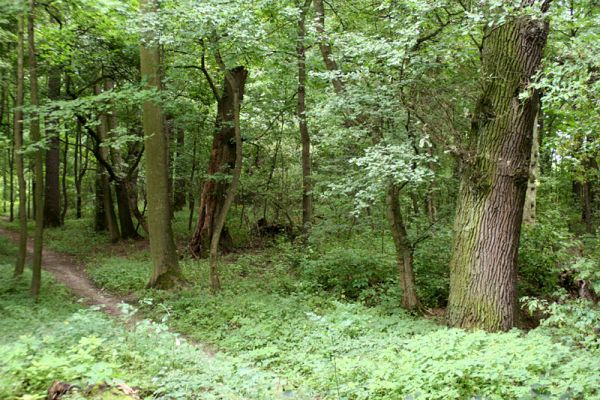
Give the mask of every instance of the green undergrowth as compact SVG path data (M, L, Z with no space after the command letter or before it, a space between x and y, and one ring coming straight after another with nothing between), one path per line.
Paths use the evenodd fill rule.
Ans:
M274 374L254 368L243 359L223 354L211 355L201 351L176 334L168 332L166 325L146 320L132 324L116 322L97 310L84 308L73 302L65 288L54 282L50 276L43 274L44 284L39 304L34 303L29 296L28 286L30 275L27 271L23 279L13 280L12 265L2 256L0 271L0 398L4 400L34 400L46 398L46 391L54 380L69 382L83 388L105 382L112 386L121 383L141 388L141 394L147 399L268 399L287 398L306 399L315 397L302 392ZM132 308L125 307L126 319L133 314ZM87 398L82 393L70 396L75 399Z
M492 334L449 329L432 321L407 315L398 306L400 294L394 281L371 287L365 284L373 277L360 274L357 287L347 287L347 274L361 266L343 262L347 254L354 255L352 260L361 260L361 251L333 252L317 261L308 251L300 254L284 244L263 253L227 256L221 261L222 292L213 296L208 287L208 267L206 261L182 260L182 267L189 286L171 292L144 290L143 285L150 267L149 261L132 255L128 258L110 258L94 264L91 274L96 282L111 290L136 292L141 301L144 312L156 319L166 318L170 326L196 340L214 345L237 359L283 378L291 389L305 387L327 399L459 399L477 398L496 399L539 399L544 398L599 399L600 356L596 351L586 350L577 344L561 341L545 327L526 333L517 330L507 333ZM309 278L326 271L325 282Z
M133 246L125 254L98 256L89 259L88 270L96 285L121 294L135 293L146 316L165 323L190 338L219 348L222 352L214 362L187 346L180 354L177 337L145 323L132 330L113 323L97 312L82 310L56 321L44 321L44 328L58 341L48 351L62 351L69 357L82 351L81 337L95 336L103 343L91 359L112 371L106 378L140 386L162 398L267 398L374 399L600 399L600 351L593 338L597 315L564 306L538 328L526 333L518 330L494 334L449 329L433 321L409 315L398 306L401 295L396 281L388 275L393 268L383 256L369 257L369 251L349 247L344 250L298 249L281 242L274 247L260 252L228 255L222 258L220 265L223 290L216 295L210 293L207 261L184 259L180 261L188 286L169 292L143 289L151 268L147 252ZM95 320L100 327L74 338L68 327L79 324L94 327ZM99 380L99 375L87 376L84 372L76 379ZM367 273L361 269L374 263L382 264ZM161 337L149 339L157 329Z

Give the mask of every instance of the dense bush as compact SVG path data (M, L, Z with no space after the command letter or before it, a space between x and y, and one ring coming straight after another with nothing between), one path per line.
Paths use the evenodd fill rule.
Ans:
M347 248L332 250L314 259L309 259L302 265L300 273L301 279L315 283L319 288L340 294L350 299L357 299L364 290L380 285L391 279L395 278L395 264L391 258L360 249Z

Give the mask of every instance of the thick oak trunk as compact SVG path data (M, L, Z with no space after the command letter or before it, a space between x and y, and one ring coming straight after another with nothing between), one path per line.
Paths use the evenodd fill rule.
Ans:
M205 255L210 246L211 239L213 235L216 220L221 211L229 185L228 180L223 178L231 172L235 166L236 152L234 117L239 110L234 111L234 91L239 94L240 104L242 100L248 71L243 67L237 67L227 72L232 77L230 81L225 79L223 93L218 100L217 116L208 170L208 177L203 186L196 229L189 246L191 254L196 258ZM227 229L223 228L221 233L220 246L223 251L232 246L232 241Z
M153 271L147 286L162 289L167 289L177 285L182 278L177 256L171 223L169 188L167 142L164 114L160 105L153 99L144 101L142 119L145 141L145 157L148 209L148 222L150 249L153 266ZM141 76L146 88L160 90L162 86L160 80L160 69L161 61L159 48L151 32L148 32L143 39L140 51ZM144 14L156 13L158 5L156 0L141 0L140 5L140 11Z
M448 319L450 325L465 328L477 328L493 331L510 329L514 326L516 309L516 262L527 182L534 124L538 103L538 94L534 92L527 98L519 98L529 87L532 77L538 69L546 40L548 26L546 22L525 17L514 17L503 25L486 29L482 50L482 91L474 113L467 152L462 161L462 175L455 221L455 237L450 266L450 289Z

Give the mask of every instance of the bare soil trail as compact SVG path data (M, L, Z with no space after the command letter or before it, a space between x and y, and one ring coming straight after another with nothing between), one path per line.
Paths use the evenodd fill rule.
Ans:
M99 306L103 312L114 317L120 317L123 315L119 306L122 303L131 303L136 300L130 296L124 297L120 297L105 291L95 286L89 278L85 269L85 265L72 256L62 253L56 252L44 247L42 257L42 268L46 271L52 274L55 280L66 286L76 297L81 298L86 305L91 306ZM202 351L210 357L214 357L218 351L214 346L199 342L185 335L177 333L182 337ZM13 242L18 242L19 233L0 225L0 236L4 236L10 238ZM33 250L33 238L29 237L27 248L28 258L31 257ZM130 322L140 321L144 315L137 314L133 316L129 316ZM168 329L172 332L176 331Z
M89 306L100 306L105 313L117 317L121 315L119 304L126 300L110 294L94 286L94 285L86 274L84 266L73 257L44 248L42 255L42 268L52 274L57 281L68 287L75 296L81 298ZM17 243L19 234L4 227L0 226L0 235L7 237ZM30 257L33 251L33 239L29 238L27 246L28 257Z

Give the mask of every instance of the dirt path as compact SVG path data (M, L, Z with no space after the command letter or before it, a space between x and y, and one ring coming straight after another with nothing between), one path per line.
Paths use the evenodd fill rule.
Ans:
M118 305L124 301L124 300L101 290L94 286L88 277L82 264L76 261L73 257L44 248L42 258L42 268L52 274L56 280L69 288L74 295L84 300L85 304L89 306L101 306L104 312L113 316L120 316L121 312ZM18 243L18 233L0 226L0 235L7 237ZM29 238L27 247L28 257L30 257L33 251L33 239Z
M66 254L57 252L44 248L42 256L42 268L53 275L56 280L69 288L74 295L82 299L87 306L100 306L103 312L115 317L123 316L118 304L131 302L131 298L127 297L119 297L111 294L95 286L89 278L82 263L78 262L75 258ZM209 356L213 358L218 351L214 346L199 342L179 333L183 337L192 344ZM10 238L13 242L18 242L19 232L12 231L0 225L0 236L4 236ZM29 237L27 246L28 258L31 257L33 250L33 238ZM144 317L141 315L137 314L133 317L129 316L131 322L139 321Z

